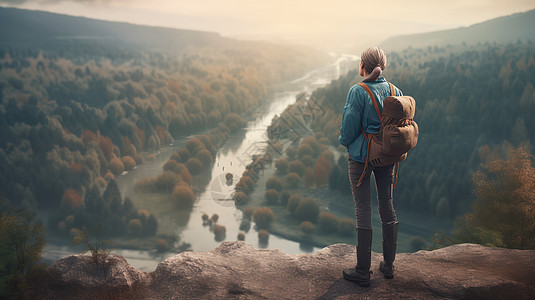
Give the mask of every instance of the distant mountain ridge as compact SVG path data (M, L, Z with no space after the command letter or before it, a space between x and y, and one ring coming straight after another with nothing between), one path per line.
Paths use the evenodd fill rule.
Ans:
M386 40L380 45L387 50L397 50L409 47L420 48L431 46L443 46L449 44L453 45L462 43L471 44L483 43L487 42L492 43L506 43L515 42L519 40L535 42L535 10L531 10L526 12L500 17L466 27L448 30L417 34L396 36Z
M41 11L26 10L14 8L0 7L0 46L19 47L32 47L47 48L65 44L87 43L89 41L103 45L115 46L119 45L126 46L138 46L154 48L183 47L193 45L199 46L216 43L227 40L216 33L199 31L147 26L77 17Z

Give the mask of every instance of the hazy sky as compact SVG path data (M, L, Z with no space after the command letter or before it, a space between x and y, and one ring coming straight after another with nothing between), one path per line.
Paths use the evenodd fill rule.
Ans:
M228 37L279 37L295 39L314 39L349 41L360 38L373 40L377 42L394 35L423 32L467 26L497 17L525 11L535 8L535 0L451 0L445 1L423 0L384 0L380 1L330 0L196 0L188 1L176 0L0 0L0 5L13 6L30 9L35 9L107 20L124 21L131 23L210 31L214 31Z

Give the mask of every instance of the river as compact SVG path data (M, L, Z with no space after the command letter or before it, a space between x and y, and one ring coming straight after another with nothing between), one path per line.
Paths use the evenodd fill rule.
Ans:
M336 58L335 62L309 72L299 78L284 84L265 101L266 105L262 105L255 114L255 118L248 122L246 127L233 134L229 138L216 153L211 175L211 181L199 196L192 211L187 226L176 228L176 234L181 242L190 243L192 251L207 251L216 247L221 243L214 239L214 234L207 227L202 224L201 216L205 213L211 215L215 213L219 215L219 224L226 226L226 240L236 240L242 216L242 211L236 208L233 201L226 201L232 192L234 187L225 185L225 173L233 173L235 178L239 178L254 153L261 153L266 147L266 130L274 116L280 114L289 105L295 102L298 94L303 92L310 93L317 88L322 87L346 73L349 69L356 66L357 56L332 54ZM162 148L156 153L156 160L149 161L116 178L123 196L127 196L132 193L134 183L140 179L148 177L154 177L162 172L162 166L176 150L182 147L189 137L175 139L173 144ZM251 229L245 235L245 240L257 248L280 249L289 254L294 254L316 252L317 248L310 247L272 234L267 245L259 244L256 230ZM131 265L143 271L153 271L159 262L163 260L165 256L154 256L153 252L136 250L116 249L113 253L124 256ZM45 249L44 258L48 261L53 261L74 253L72 246L49 243ZM202 134L205 132L197 132L194 134Z

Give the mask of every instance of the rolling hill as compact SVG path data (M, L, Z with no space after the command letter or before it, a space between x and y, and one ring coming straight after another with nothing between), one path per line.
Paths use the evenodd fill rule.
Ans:
M216 33L137 25L126 23L105 21L39 11L25 10L13 8L0 7L0 46L7 46L15 48L37 47L43 49L56 49L66 46L89 44L115 48L122 46L133 46L154 49L160 49L172 47L205 46L227 40Z
M386 40L380 45L387 50L396 50L409 47L416 48L422 48L430 46L440 46L462 44L462 43L471 44L483 43L487 42L500 44L514 42L519 40L526 41L535 41L535 10L531 10L526 12L500 17L466 27L448 30L417 34L396 36Z

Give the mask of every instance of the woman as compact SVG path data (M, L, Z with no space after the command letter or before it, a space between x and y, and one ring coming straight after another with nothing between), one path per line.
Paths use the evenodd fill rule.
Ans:
M382 225L384 261L380 265L380 269L385 278L393 278L394 263L397 241L398 223L393 204L394 165L383 167L376 167L369 165L365 168L368 144L364 135L363 130L367 135L378 133L380 128L380 119L372 103L371 99L363 87L355 84L349 91L343 113L342 126L340 130L339 143L347 147L349 155L349 176L355 205L357 226L357 244L356 248L357 256L357 267L343 270L343 275L346 280L356 282L362 286L369 286L370 282L372 231L370 193L370 178L372 171L375 178L380 216ZM384 99L391 95L392 91L389 84L382 75L382 71L386 68L387 58L385 52L376 46L367 49L361 54L360 75L364 77L363 82L369 87L375 98L381 111ZM402 92L394 87L396 96L402 96Z

